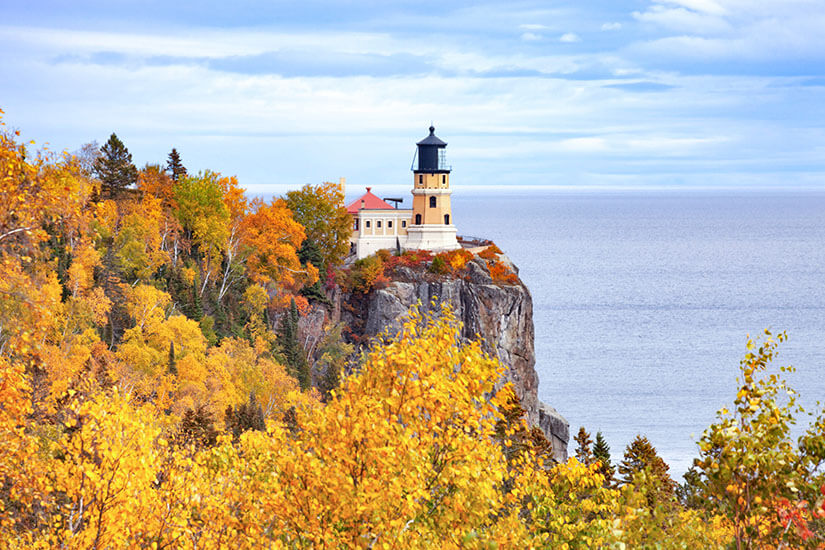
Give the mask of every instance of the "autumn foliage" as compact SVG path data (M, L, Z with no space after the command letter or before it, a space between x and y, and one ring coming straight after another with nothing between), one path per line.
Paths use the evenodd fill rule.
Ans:
M341 341L342 325L327 327L322 340L308 347L297 336L297 317L311 305L298 291L317 282L318 267L297 257L311 229L296 220L286 200L248 199L236 180L212 172L178 173L176 182L151 165L138 173L139 189L101 198L99 186L71 155L32 154L9 133L0 133L0 535L3 548L729 548L822 548L824 419L818 416L795 444L789 436L797 404L779 374L766 374L776 346L773 338L752 347L742 364L743 381L732 412L724 410L702 438L691 482L675 491L653 449L640 442L620 469L625 483L611 484L599 459L554 463L551 443L528 425L511 387L500 380L504 365L461 337L460 324L446 306L427 316L412 310L397 337L379 339L356 363L348 360L355 350ZM435 254L419 251L372 256L337 276L355 291L368 292L405 267L428 276L461 276L481 261L497 284L512 284L512 274L493 244L475 257L463 250ZM290 376L295 361L321 369Z

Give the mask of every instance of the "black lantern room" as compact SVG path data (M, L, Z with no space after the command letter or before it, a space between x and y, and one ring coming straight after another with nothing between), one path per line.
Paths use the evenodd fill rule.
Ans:
M415 172L438 173L450 173L451 167L446 164L446 150L447 143L438 138L434 133L434 126L429 126L429 136L418 142L416 155L417 159L417 165L414 157L412 169Z

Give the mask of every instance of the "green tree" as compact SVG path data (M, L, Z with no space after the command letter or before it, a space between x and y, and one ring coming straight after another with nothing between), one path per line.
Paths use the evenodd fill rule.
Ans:
M294 298L291 301L289 310L284 316L281 322L278 333L278 344L282 352L290 374L297 379L302 390L307 390L311 382L311 378L308 364L303 347L300 343L298 337L298 327L299 315Z
M327 329L321 342L318 347L316 367L323 372L320 382L319 388L325 401L329 399L330 392L339 386L349 360L354 351L354 345L345 342L343 335L344 323L337 323Z
M592 445L592 441L589 434L582 425L574 439L577 442L576 455L577 460L583 464L588 465L593 464L595 460L591 447Z
M618 467L618 471L621 476L621 481L626 485L636 485L645 495L649 504L652 508L658 503L674 500L675 496L676 484L669 475L669 467L662 458L658 456L656 450L646 437L639 435L627 446L622 460Z
M166 170L174 181L178 182L182 176L187 176L187 170L183 165L179 154L174 147L169 154L167 163Z
M324 261L319 249L315 242L310 239L305 239L301 247L298 251L298 257L303 267L310 263L323 272ZM310 299L326 303L331 305L330 301L323 292L320 279L309 285L305 285L300 291L302 295Z
M307 239L312 240L319 249L322 259L322 265L314 265L318 268L338 265L348 252L351 232L351 219L344 206L344 195L337 184L326 182L320 185L314 186L307 184L299 190L288 192L285 199L288 207L292 212L295 220L305 228Z
M223 192L220 181L220 174L207 171L196 176L183 176L174 187L174 198L177 205L175 215L196 247L200 262L200 288L196 292L202 295L207 286L219 275L220 262L229 237L230 213L223 200Z
M731 411L724 407L718 413L718 421L710 426L699 441L700 457L694 461L693 472L682 492L711 511L727 517L732 524L737 549L770 547L815 548L823 534L822 520L817 520L819 536L814 538L805 515L813 512L812 507L821 506L825 474L820 470L825 462L825 415L820 414L795 444L791 437L791 429L797 417L807 414L797 402L797 394L787 383L783 374L793 372L793 367L781 367L772 373L767 371L776 355L778 345L787 338L783 332L775 336L766 330L763 343L748 339L746 355L740 363L740 386Z
M601 463L597 471L604 476L606 486L612 485L615 470L611 462L610 449L601 432L597 432L595 442L593 448L593 458Z
M132 162L132 157L125 145L113 132L109 139L100 150L101 155L94 160L94 172L101 181L104 194L110 196L114 196L120 191L136 183L137 179L137 169Z

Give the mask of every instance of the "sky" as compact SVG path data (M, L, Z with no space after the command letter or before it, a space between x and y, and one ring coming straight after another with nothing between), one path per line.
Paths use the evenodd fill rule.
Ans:
M238 1L0 0L0 103L6 125L49 149L74 151L92 140L102 145L114 131L131 151L135 164L163 163L174 146L191 172L208 169L235 176L253 195L278 193L307 184L347 177L350 192L368 185L388 192L409 189L414 143L426 136L431 121L445 141L455 190L592 189L825 189L825 3L821 0L627 0L458 2L443 1Z

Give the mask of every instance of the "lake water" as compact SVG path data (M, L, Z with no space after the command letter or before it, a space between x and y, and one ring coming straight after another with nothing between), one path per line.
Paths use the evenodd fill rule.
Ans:
M593 435L602 430L616 461L637 432L647 436L670 466L677 481L697 454L696 441L721 407L730 405L737 391L736 378L747 335L757 335L765 328L788 331L789 341L780 348L779 364L792 364L799 370L789 378L808 406L825 397L825 193L799 192L574 192L560 191L502 195L455 190L452 213L460 234L490 238L515 262L533 297L540 399L553 406L570 421L571 437L583 424Z

